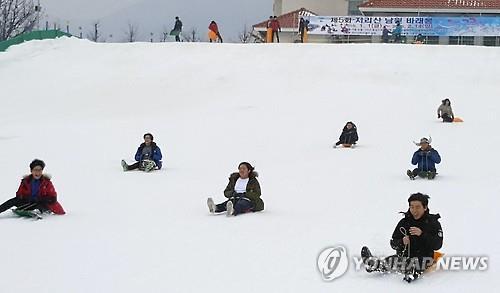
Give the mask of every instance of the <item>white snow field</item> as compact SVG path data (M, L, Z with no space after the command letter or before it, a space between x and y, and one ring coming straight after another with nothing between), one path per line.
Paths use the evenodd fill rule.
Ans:
M363 44L340 45L298 44L253 45L193 43L170 43L98 44L75 39L64 39L28 42L0 54L0 177L0 202L12 198L32 159L44 159L67 216L48 216L38 221L15 217L9 210L0 215L1 292L420 292L493 292L500 285L498 263L500 252L498 154L500 123L500 48ZM353 258L365 244L376 254L390 255L389 238L408 205L407 198L413 192L429 193L431 213L440 212L444 235L443 253L455 256L489 256L489 270L480 272L436 271L409 285L398 275L378 275L356 270L352 262L344 276L330 282L323 281L316 264L317 256L326 246L345 245ZM209 214L205 199L210 196L220 203L228 176L242 160L256 165L266 207L263 212L232 217ZM436 180L409 180L405 174L416 146L411 142L429 134L442 157ZM131 162L145 132L152 132L164 155L164 169L150 173L121 171L120 159ZM355 121L361 139L356 149L332 149L346 121ZM436 110L444 97L450 97L456 115L466 122L443 125L437 118Z

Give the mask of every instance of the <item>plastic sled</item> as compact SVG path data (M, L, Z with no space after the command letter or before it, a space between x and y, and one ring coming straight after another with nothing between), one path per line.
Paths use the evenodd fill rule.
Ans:
M268 28L267 30L266 37L266 41L267 43L271 43L273 42L272 38L273 40L273 33L271 28Z
M464 122L463 119L459 118L460 117L455 117L453 121L454 122Z
M214 31L210 30L209 29L208 36L209 40L211 40L213 42L217 41L217 35Z

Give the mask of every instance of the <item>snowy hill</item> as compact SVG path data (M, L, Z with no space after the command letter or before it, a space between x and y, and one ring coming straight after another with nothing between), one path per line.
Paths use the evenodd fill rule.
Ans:
M498 284L500 242L497 233L499 194L496 147L500 144L500 87L500 52L499 48L392 45L322 45L148 44L98 44L67 38L57 40L29 42L0 53L0 83L1 89L0 126L1 202L13 196L33 157L44 159L67 215L35 221L16 218L8 211L0 215L2 292L106 292L310 292L413 291L452 292L484 292ZM487 272L436 272L413 284L404 284L399 276L375 276L352 268L340 279L324 283L316 267L316 257L325 246L344 244L354 257L365 244L378 254L390 254L389 240L410 193L421 191L431 196L430 211L441 213L445 239L442 251L449 255L489 255L491 267ZM205 204L208 195L221 202L229 173L236 171L237 163L248 159L258 170L266 208L265 212L230 218L210 215ZM436 181L409 181L405 174L415 147L411 141L430 135L443 160ZM164 169L155 173L121 172L120 159L131 160L145 132L152 132L164 155ZM357 149L335 149L331 148L348 120L356 122L361 140ZM466 123L445 125L436 119L436 109L444 97L451 97L455 113Z

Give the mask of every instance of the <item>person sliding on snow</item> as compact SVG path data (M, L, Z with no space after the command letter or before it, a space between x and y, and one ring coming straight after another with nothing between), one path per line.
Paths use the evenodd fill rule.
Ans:
M257 179L258 174L250 163L246 162L241 162L238 167L238 172L232 173L229 178L229 182L224 191L224 195L228 200L216 205L211 197L207 199L207 203L210 213L219 213L225 211L227 216L236 215L244 213L262 211L264 208L264 203L261 197L261 191L259 183Z
M66 214L63 208L57 200L57 194L49 176L42 173L45 167L45 163L41 160L35 159L29 165L32 174L24 176L14 198L10 199L1 205L0 206L0 213L1 213L13 207L17 207L16 211L21 215L26 211L33 211L37 209L40 213L49 212L59 215Z
M447 98L443 100L442 99L442 103L437 110L438 118L442 118L443 122L453 122L454 120L454 115L452 109L450 100Z
M418 176L423 178L427 178L430 180L434 179L437 173L435 166L435 164L439 164L441 162L441 158L439 154L430 144L433 139L422 138L419 143L414 143L420 147L413 155L411 163L414 165L419 165L412 171L407 169L407 175L413 180Z
M147 172L149 172L156 168L159 169L158 170L162 168L162 154L160 149L153 140L153 136L150 132L143 135L144 141L139 147L135 155L135 159L137 162L129 166L124 160L120 161L124 171L126 171L138 169Z
M441 248L443 243L443 233L441 225L439 221L440 214L430 214L428 206L429 196L421 193L415 193L408 198L409 208L394 230L390 244L393 249L396 250L396 254L382 259L374 258L367 246L363 247L361 251L361 256L368 272L396 272L405 274L404 280L410 282L418 277L430 266L435 262L434 255L435 251Z
M350 147L355 145L358 140L357 128L355 124L352 122L347 122L343 129L338 141L335 145L334 147L336 147L342 144L346 147Z

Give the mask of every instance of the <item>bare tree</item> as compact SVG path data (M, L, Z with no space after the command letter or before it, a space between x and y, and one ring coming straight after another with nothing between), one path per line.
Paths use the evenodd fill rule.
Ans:
M196 29L197 28L193 28L186 34L182 34L183 37L186 42L200 42L200 38L198 37L198 33Z
M90 41L98 42L100 39L101 35L99 31L99 21L95 21L93 24L93 31L89 31L87 34L87 39L92 40Z
M129 42L136 42L138 34L138 26L133 24L129 22L128 25L128 27L126 33L126 41Z
M239 39L241 43L249 43L251 40L252 34L251 29L250 31L245 23L243 30L239 34Z
M5 40L26 32L32 31L38 21L41 10L40 6L34 4L32 0L0 0L0 41Z

